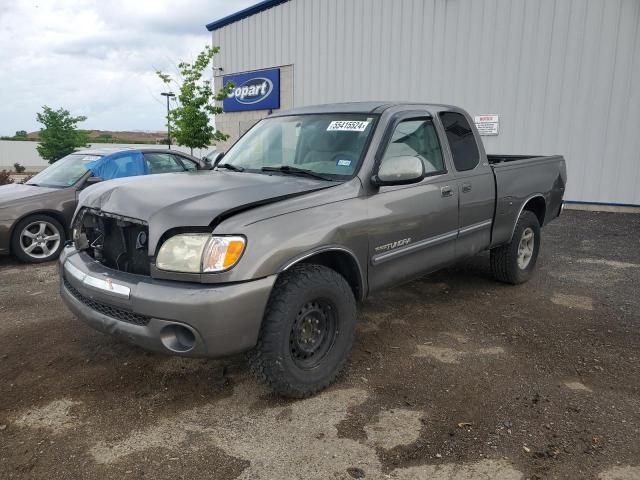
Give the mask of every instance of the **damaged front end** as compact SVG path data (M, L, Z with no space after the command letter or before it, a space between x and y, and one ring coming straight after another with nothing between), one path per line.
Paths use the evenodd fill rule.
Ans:
M83 251L106 267L119 271L142 275L150 275L150 260L148 252L148 224L141 220L104 212L89 208L84 208L78 212L73 224L73 239L76 249Z

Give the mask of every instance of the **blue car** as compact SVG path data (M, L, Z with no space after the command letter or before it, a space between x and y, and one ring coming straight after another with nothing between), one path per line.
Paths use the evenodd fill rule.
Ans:
M59 160L36 175L24 184L13 184L0 186L0 254L11 254L28 263L38 263L56 259L69 235L69 225L76 207L79 191L95 183L115 178L162 173L181 172L192 172L211 169L210 164L185 153L164 149L129 149L97 148L77 151Z

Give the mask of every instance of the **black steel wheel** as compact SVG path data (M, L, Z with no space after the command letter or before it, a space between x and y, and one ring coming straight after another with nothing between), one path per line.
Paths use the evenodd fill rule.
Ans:
M334 344L338 332L337 325L336 310L327 299L318 299L306 303L299 311L293 323L289 339L291 356L294 362L299 368L307 370L317 367Z
M247 356L253 372L279 394L287 397L304 398L325 388L332 383L347 364L355 333L356 319L356 304L353 292L347 281L337 272L327 267L313 264L300 264L281 274L276 281L266 309L257 345Z

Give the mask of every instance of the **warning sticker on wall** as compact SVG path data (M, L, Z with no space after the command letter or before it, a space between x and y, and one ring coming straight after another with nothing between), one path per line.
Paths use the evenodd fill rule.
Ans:
M480 135L484 136L495 135L499 135L499 115L480 115L474 117L474 121Z

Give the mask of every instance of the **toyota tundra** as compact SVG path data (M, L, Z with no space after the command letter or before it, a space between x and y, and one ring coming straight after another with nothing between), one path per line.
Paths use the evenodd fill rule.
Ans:
M380 103L328 104L273 113L255 125L216 161L216 169L116 180L91 186L82 192L72 225L72 239L60 254L60 294L75 316L97 329L156 352L196 357L218 357L246 350L251 369L281 395L302 398L328 386L346 366L355 336L357 302L383 289L442 268L464 258L488 250L491 269L497 281L520 285L532 276L541 244L541 228L561 213L567 174L562 156L487 155L471 117L462 109L447 105Z

